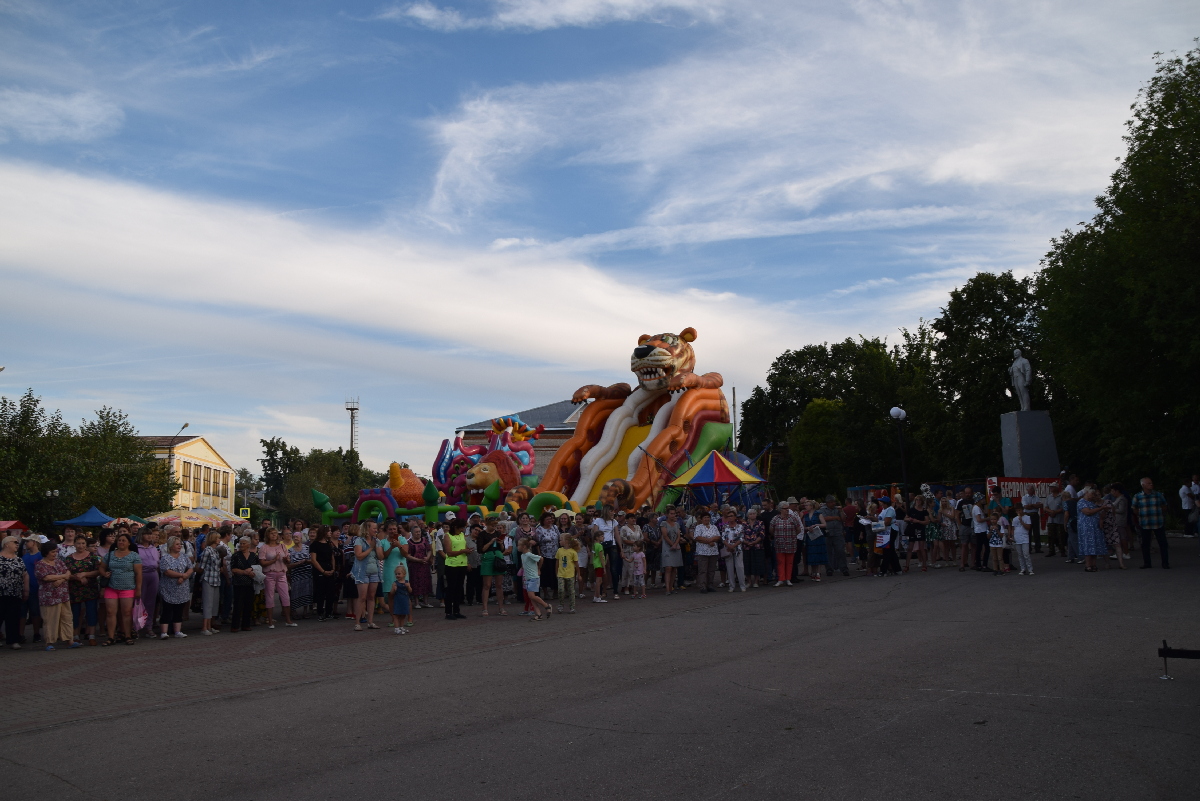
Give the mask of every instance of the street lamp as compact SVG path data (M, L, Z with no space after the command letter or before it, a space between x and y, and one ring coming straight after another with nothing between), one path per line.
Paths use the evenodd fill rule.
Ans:
M903 424L907 416L906 412L901 408L897 406L891 408L890 413L891 418L896 421L898 433L903 483L901 497L907 502L907 477L906 462L904 452Z
M184 430L189 427L189 423L185 422L176 434L171 439L168 462L169 468L169 475L172 479L175 475L174 458L174 450L177 439L182 432Z

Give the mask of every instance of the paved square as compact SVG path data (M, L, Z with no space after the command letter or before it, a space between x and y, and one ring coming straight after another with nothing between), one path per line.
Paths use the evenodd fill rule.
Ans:
M0 653L0 731L6 798L192 799L281 799L349 797L454 799L639 798L1008 799L1012 798L1167 799L1194 798L1200 777L1200 661L1173 661L1174 681L1160 681L1159 641L1200 649L1200 568L1193 540L1172 540L1174 568L1086 573L1057 559L1037 558L1034 578L941 570L887 579L856 577L788 588L579 605L579 613L535 624L515 615L446 622L438 611L424 611L411 636L352 631L348 621L302 623L300 628L69 651Z

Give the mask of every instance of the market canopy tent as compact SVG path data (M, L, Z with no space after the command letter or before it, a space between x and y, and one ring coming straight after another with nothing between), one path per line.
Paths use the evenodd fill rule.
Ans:
M220 521L203 510L194 510L177 508L166 512L149 517L148 521L163 525L171 524L179 525L183 528L199 528L205 524L218 525Z
M14 521L0 521L0 531L27 531L29 530L27 526L21 522L13 520Z
M673 480L667 485L673 487L690 487L757 484L762 483L762 479L758 478L733 464L730 460L717 451L712 451L706 457Z
M90 527L97 526L102 526L112 521L114 518L107 515L100 511L95 506L91 506L87 512L75 518L67 520L54 521L54 524L62 526L71 525Z

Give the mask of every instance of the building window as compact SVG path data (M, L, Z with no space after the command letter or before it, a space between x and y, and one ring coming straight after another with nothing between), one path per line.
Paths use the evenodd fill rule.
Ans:
M199 493L201 489L201 482L202 470L200 465L194 465L192 473L193 475L191 491L195 493Z
M203 484L203 495L207 496L211 496L211 485L212 469L209 467L204 467Z
M182 474L181 487L181 491L190 491L192 483L192 463L183 460L181 467Z
M221 478L221 498L228 498L229 496L230 473L222 471Z

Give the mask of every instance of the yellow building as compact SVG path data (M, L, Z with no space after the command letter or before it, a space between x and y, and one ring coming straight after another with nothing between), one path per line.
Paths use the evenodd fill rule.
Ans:
M235 513L235 483L234 470L202 436L148 436L143 438L153 446L156 458L167 459L173 476L182 486L175 499L174 506L188 509L203 508L216 508L231 514Z

